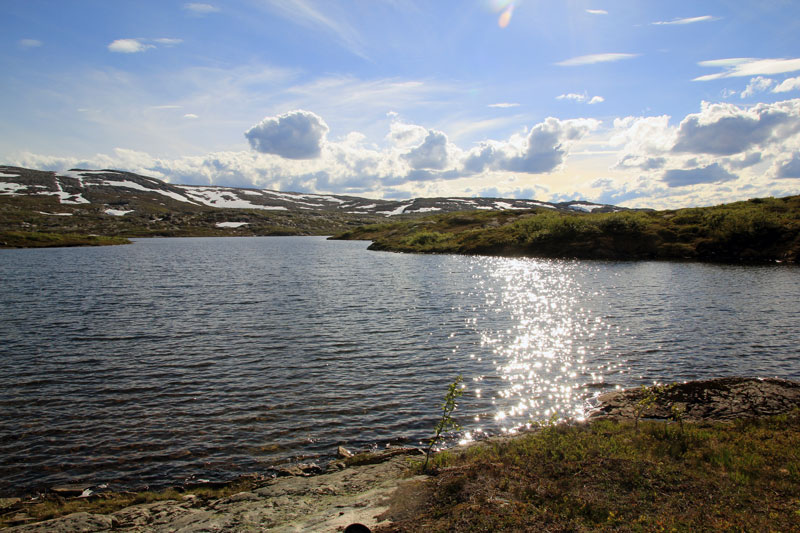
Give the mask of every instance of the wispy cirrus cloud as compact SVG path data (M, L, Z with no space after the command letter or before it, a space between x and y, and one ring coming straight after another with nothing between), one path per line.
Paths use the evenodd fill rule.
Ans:
M493 108L511 108L520 106L520 103L500 102L499 103L489 104L488 107Z
M703 67L720 68L724 69L723 72L701 76L693 79L693 81L708 81L725 78L738 77L755 77L761 75L772 75L800 71L800 58L770 58L766 59L750 58L730 58L726 59L711 60L699 62L698 65Z
M344 47L360 57L367 59L366 47L360 33L342 17L333 16L324 12L315 4L314 0L270 0L262 4L268 9L300 25L311 28L315 28L334 35ZM325 3L326 7L330 5Z
M607 15L608 11L600 9L586 9L585 11L590 14L597 15Z
M613 62L637 57L640 54L622 53L604 53L600 54L593 54L574 57L560 62L554 63L559 66L580 66L600 63Z
M694 17L684 18L678 18L668 21L658 21L650 23L653 25L684 25L702 22L717 20L717 18L713 16L709 15Z
M40 47L43 45L42 41L36 39L26 38L18 41L19 46L24 49L28 49Z
M189 11L194 14L199 15L203 15L220 11L219 7L206 3L185 3L183 7L185 10Z

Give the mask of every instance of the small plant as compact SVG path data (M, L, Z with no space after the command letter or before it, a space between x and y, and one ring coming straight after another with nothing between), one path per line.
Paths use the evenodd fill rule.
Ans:
M427 471L427 467L433 448L442 437L442 433L451 430L459 430L459 426L452 417L453 412L457 406L457 400L463 393L463 388L461 387L462 377L459 375L448 387L448 391L445 396L445 400L441 407L442 411L442 415L438 423L436 424L434 437L430 440L426 453L426 459L423 468L423 472Z
M641 385L642 397L636 404L635 417L635 421L634 426L637 433L639 429L639 421L643 413L655 403L658 397L657 386L650 388L645 385Z

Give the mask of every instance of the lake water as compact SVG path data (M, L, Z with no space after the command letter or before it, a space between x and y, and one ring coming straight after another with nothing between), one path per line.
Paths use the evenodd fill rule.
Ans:
M367 243L328 241L321 238L195 238L141 240L123 247L0 250L0 496L77 481L123 488L159 487L199 479L223 480L297 461L325 461L340 444L355 448L401 443L416 444L431 434L447 385L462 374L467 388L455 416L465 429L460 438L500 433L552 415L581 417L588 397L604 390L654 382L737 375L800 379L800 268L783 266L749 267L677 263L573 261L395 254L366 251Z

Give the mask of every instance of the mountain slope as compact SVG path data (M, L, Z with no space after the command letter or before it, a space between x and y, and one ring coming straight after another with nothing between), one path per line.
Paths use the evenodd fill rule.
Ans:
M361 225L399 217L404 218L433 213L481 210L519 210L540 207L558 211L615 211L620 208L583 202L552 204L530 200L485 198L419 198L401 201L380 200L340 195L323 195L228 187L177 185L154 178L123 171L74 169L60 172L43 171L0 165L0 232L44 232L133 237L150 236L259 235L328 235Z

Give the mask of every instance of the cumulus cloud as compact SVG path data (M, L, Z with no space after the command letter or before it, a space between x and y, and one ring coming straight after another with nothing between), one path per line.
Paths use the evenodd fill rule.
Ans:
M653 25L679 25L694 24L692 23L712 21L716 18L710 15L706 15L704 16L693 17L687 18L678 18L668 21L659 21L651 23Z
M700 154L731 155L743 152L754 146L779 138L792 135L800 131L800 99L772 104L758 104L750 108L743 108L730 104L712 104L705 102L701 105L701 113L688 115L680 124L673 151Z
M183 7L186 10L198 15L203 15L219 11L219 8L213 5L206 3L185 3Z
M465 171L478 173L488 169L536 174L554 172L564 161L571 145L599 127L600 122L593 119L560 120L549 116L544 122L535 125L526 136L514 135L508 142L486 141L469 151L464 160L463 166Z
M143 52L149 49L155 48L155 46L151 44L146 44L138 39L117 39L110 43L107 47L109 51L117 53L138 53Z
M753 77L761 75L766 76L794 72L800 70L800 58L782 59L729 58L727 59L711 60L698 63L699 66L715 68L722 68L723 72L697 77L692 81L709 81L723 78L738 77Z
M744 99L766 91L774 84L774 80L760 76L752 78L744 91L739 96Z
M317 115L308 111L298 110L272 117L266 117L260 122L249 129L245 134L252 148L260 153L273 154L288 159L310 159L319 157L329 129L326 123Z
M440 170L447 167L449 158L447 146L448 144L447 137L441 132L430 130L422 143L402 156L410 165L412 169L416 170L427 169Z
M636 57L640 54L622 53L604 53L602 54L592 54L575 57L556 63L559 66L580 66L601 63L619 61Z
M737 177L727 171L717 163L712 164L704 167L691 169L672 169L665 172L661 180L671 187L681 187L704 183L718 183L730 181L737 179Z
M794 78L789 78L783 81L775 87L772 91L774 93L780 93L787 92L795 90L800 90L800 77L792 77Z
M778 164L775 177L782 179L800 179L800 153L795 152L789 160L783 162Z
M44 43L42 41L35 39L26 38L18 40L18 44L21 48L26 49L41 47Z

